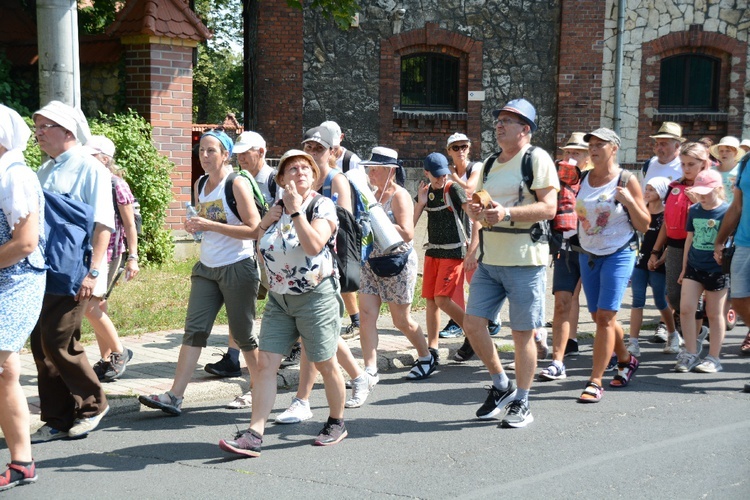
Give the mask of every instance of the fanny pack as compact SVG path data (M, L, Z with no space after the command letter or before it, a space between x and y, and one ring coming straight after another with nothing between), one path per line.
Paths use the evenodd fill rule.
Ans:
M412 249L410 248L406 251L393 253L375 257L369 257L368 262L374 274L380 277L391 277L396 276L402 272L408 261Z

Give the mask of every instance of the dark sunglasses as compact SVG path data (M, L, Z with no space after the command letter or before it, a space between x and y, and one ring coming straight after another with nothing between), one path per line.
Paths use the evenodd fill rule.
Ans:
M469 145L467 144L463 144L465 145L455 145L451 146L451 150L455 152L462 151L463 151L469 148Z

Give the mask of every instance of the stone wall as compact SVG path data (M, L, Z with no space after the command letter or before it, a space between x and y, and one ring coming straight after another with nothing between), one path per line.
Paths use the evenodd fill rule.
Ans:
M391 0L362 0L358 26L343 32L317 14L305 10L304 43L304 127L312 127L327 119L337 120L346 136L343 144L366 158L372 146L399 143L410 158L421 158L431 151L444 148L446 137L456 129L470 133L473 141L481 143L481 148L474 147L477 158L487 155L496 148L491 112L512 98L525 97L537 107L539 128L532 142L551 151L555 146L557 96L556 91L560 1L496 0L407 0L399 2ZM484 90L485 102L469 102L466 95L459 96L463 108L450 119L432 119L414 120L414 126L406 130L396 124L398 110L389 109L395 104L382 94L385 89L381 66L383 40L407 37L415 30L429 31L426 43L453 44L445 50L463 50L469 62L462 72L468 80L469 90ZM400 27L393 12L401 7L405 10ZM482 48L475 56L472 42ZM474 75L472 68L479 68Z
M86 66L81 66L81 89L82 109L87 117L97 117L99 112L106 114L120 113L125 111L125 91L124 65L120 63L105 64Z

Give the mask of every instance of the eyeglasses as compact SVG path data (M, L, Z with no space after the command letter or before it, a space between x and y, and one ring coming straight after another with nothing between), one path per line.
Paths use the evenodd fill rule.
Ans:
M525 125L525 123L515 120L513 120L509 118L504 118L500 119L496 119L492 122L496 128L499 125L506 127L511 124L514 124Z
M47 124L43 124L35 127L34 131L35 133L44 132L51 128L63 128L61 125L53 123L49 123Z
M451 146L451 150L455 152L463 151L468 149L470 145L466 144L462 144L464 145L455 145Z

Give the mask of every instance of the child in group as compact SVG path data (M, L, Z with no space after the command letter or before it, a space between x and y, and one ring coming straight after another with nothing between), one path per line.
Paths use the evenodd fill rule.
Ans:
M653 261L648 262L664 220L664 200L668 192L670 181L667 177L654 177L648 180L645 188L644 199L651 217L648 231L644 235L640 250L631 279L632 297L632 304L630 316L630 329L628 351L636 357L640 356L639 335L643 319L643 310L646 300L646 294L647 286L651 287L654 302L669 332L676 330L672 309L666 301L666 271L663 261L659 263Z
M719 163L716 169L721 175L727 203L731 204L733 197L733 189L738 171L738 166L739 160L743 157L744 152L740 147L740 142L736 137L730 136L726 136L721 139L719 143L710 147L710 153L717 159Z
M724 199L722 175L717 171L710 169L698 174L690 191L700 202L691 206L688 212L686 250L683 261L683 268L678 281L682 284L681 301L681 316L685 348L680 354L674 370L678 372L694 371L705 373L713 373L723 370L719 358L725 332L725 322L724 307L729 287L729 277L723 273L721 267L714 259L714 243L724 217L729 205ZM705 307L710 326L709 354L701 362L699 349L696 325L692 319L696 304L705 289Z
M452 298L457 287L462 286L464 279L463 259L466 255L467 237L464 225L464 207L467 201L465 191L458 183L449 181L450 172L447 159L443 154L435 152L427 156L424 161L425 174L429 182L421 181L416 200L414 215L415 226L423 211L428 212L428 241L426 247L423 277L422 297L426 299L428 346L433 353L438 353L440 310L448 314L455 323L462 327L464 315L463 306L456 303Z

